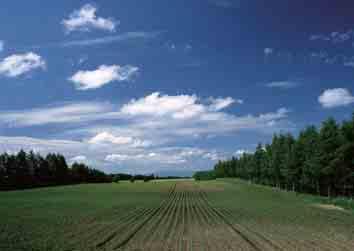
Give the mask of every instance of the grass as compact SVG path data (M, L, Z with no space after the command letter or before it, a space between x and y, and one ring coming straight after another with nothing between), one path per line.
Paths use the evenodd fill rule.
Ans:
M145 250L310 250L354 250L354 210L331 210L317 205L330 203L319 197L304 195L297 195L291 192L277 191L267 187L252 185L242 181L233 179L223 179L214 181L196 182L191 180L139 183L121 182L117 184L79 185L8 192L0 192L0 250Z

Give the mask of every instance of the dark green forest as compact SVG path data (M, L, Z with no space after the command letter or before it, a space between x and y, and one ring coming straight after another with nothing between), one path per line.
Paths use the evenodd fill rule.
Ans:
M238 158L234 157L232 159L224 161L219 161L207 177L214 177L218 178L227 177L237 177L258 184L267 185L279 188L298 192L315 194L329 196L354 196L354 112L352 119L338 124L332 117L323 122L319 129L314 126L309 126L302 130L296 138L290 133L274 135L270 144L258 144L254 153L244 154ZM197 172L194 176L198 176Z
M22 189L47 186L63 185L83 183L94 183L109 182L111 181L111 177L98 170L90 168L84 164L75 163L69 166L63 156L59 154L49 154L45 157L42 156L33 152L27 153L21 150L16 154L12 155L5 153L0 155L0 190L5 190Z
M9 154L5 153L0 155L0 190L7 190L24 189L40 187L88 183L101 183L112 182L119 183L119 181L129 181L134 182L137 180L148 182L155 179L177 179L182 177L169 176L167 177L159 177L152 174L148 175L135 174L135 175L123 173L107 174L99 170L91 168L83 163L73 163L72 165L68 165L64 156L60 154L49 154L44 157L32 151L28 153L22 150L15 154Z

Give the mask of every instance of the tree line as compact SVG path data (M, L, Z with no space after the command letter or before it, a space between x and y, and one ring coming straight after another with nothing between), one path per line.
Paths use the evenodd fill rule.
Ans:
M73 163L70 167L67 163L63 155L50 153L44 157L32 151L28 153L22 150L15 154L9 154L5 153L0 155L0 190L8 190L32 188L38 187L84 183L96 183L111 182L111 176L107 175L103 172L95 169L90 168L86 165L81 163Z
M275 134L270 144L263 145L259 143L254 153L245 153L240 157L218 162L208 176L204 172L204 176L221 178L222 177L236 177L247 180L251 182L304 193L309 193L328 196L354 196L354 112L352 119L338 124L332 117L323 122L320 128L313 126L309 126L300 132L296 138L290 133L282 134Z

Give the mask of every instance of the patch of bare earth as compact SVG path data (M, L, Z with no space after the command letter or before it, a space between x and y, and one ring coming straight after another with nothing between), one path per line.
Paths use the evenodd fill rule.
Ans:
M345 209L339 206L334 205L330 204L314 204L313 206L317 207L318 208L330 210L346 211L345 210Z

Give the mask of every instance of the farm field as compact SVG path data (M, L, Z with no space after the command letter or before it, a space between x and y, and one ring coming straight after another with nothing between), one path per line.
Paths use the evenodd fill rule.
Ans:
M270 250L354 250L354 211L327 205L320 204L320 200L309 196L303 196L248 184L238 180L226 179L217 181L197 182L189 180L140 183L129 183L67 186L0 193L0 250L118 250Z

